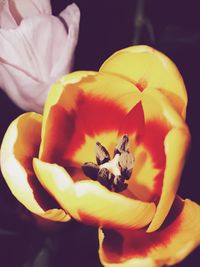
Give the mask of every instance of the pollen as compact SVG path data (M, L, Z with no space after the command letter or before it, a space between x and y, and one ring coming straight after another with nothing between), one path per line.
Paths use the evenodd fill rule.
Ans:
M93 180L96 180L108 189L115 192L121 192L127 189L128 185L127 181L131 176L133 170L134 162L134 157L129 151L129 140L128 135L123 135L116 146L114 150L114 154L112 160L109 153L105 147L99 142L96 142L96 163L89 162L83 163L82 169L85 175Z

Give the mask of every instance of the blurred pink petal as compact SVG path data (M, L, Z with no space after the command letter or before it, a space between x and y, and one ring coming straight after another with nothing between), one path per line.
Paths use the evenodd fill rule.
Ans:
M61 19L47 14L30 17L22 20L19 26L15 29L0 29L0 86L18 106L25 110L33 110L38 112L42 112L44 102L51 84L55 82L58 78L71 71L74 53L75 48L77 44L80 18L80 12L78 8L74 3L60 13Z
M9 9L9 5L7 0L6 2L5 0L0 2L0 28L10 29L11 28L16 28L17 26L17 24L11 13Z
M74 3L63 10L59 15L63 20L65 27L67 27L68 33L67 39L68 39L66 47L65 47L61 57L59 59L54 65L52 69L52 75L55 76L58 68L59 70L64 65L67 61L69 66L65 66L69 73L72 67L73 59L71 56L74 55L74 51L77 44L78 37L79 31L80 11Z
M51 14L51 9L50 0L6 0L8 1L3 1L1 2L0 11L0 27L6 29L12 28L16 28L24 18L41 14Z
M13 102L20 107L25 110L32 110L40 112L42 112L43 106L50 84L46 84L35 80L31 77L25 72L12 66L12 65L1 64L0 67L1 79L0 83L0 87L4 87L3 86L2 84L6 84L7 88L6 92ZM41 91L37 89L41 88L42 86L43 90Z

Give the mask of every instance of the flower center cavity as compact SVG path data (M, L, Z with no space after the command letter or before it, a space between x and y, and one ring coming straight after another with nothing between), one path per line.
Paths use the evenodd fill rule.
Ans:
M121 192L126 189L128 185L126 182L131 176L133 168L134 163L134 159L133 155L129 151L129 140L128 135L123 135L114 150L114 154L112 160L106 148L99 142L96 143L96 162L98 163L87 162L83 164L82 169L85 175L93 180L97 181L110 190L116 192Z

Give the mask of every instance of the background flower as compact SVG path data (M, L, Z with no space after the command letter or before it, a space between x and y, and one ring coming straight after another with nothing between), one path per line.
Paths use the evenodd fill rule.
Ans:
M21 109L42 112L45 99L47 95L50 85L63 75L71 71L75 48L77 43L78 37L80 14L78 7L74 4L70 5L61 12L58 17L52 16L51 11L50 1L46 0L41 0L28 1L24 0L16 1L9 0L1 3L0 8L0 86Z

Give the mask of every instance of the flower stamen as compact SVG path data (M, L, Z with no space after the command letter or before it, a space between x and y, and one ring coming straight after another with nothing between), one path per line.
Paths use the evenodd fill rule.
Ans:
M116 147L115 147L113 159L111 159L109 153L103 145L99 142L96 143L96 160L97 164L91 162L87 162L81 167L85 175L93 180L96 180L111 191L120 192L124 191L128 185L126 182L131 176L133 168L134 162L134 158L132 154L128 151L129 145L129 140L128 135L123 135Z
M96 160L98 165L104 164L105 163L109 161L110 160L110 156L109 153L104 146L101 145L100 142L97 142L96 145Z

